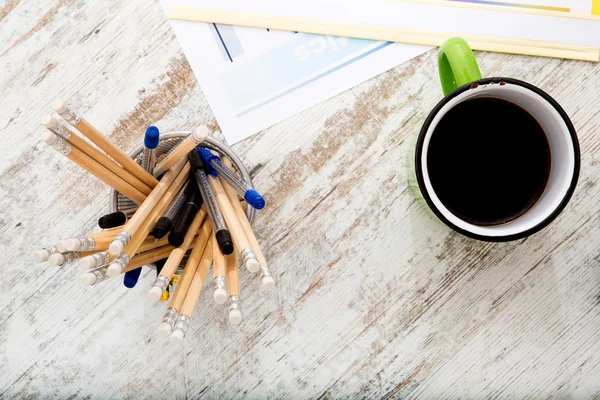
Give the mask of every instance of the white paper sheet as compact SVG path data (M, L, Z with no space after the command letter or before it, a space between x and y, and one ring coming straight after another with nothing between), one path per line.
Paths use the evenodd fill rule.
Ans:
M406 61L428 50L426 46L406 45L345 38L237 27L182 21L171 21L173 28L228 143L232 144L242 140ZM162 4L166 6L170 0L163 0Z
M223 133L230 144L240 141L287 118L427 51L429 47L307 34L172 20L172 26L220 126ZM454 31L456 20L464 21L460 27L479 34L571 43L598 44L600 35L590 28L596 22L561 18L562 29L551 29L551 24L535 16L514 13L493 13L494 24L484 12L467 9L430 7L425 5L373 0L368 2L353 0L305 0L298 2L274 0L160 0L165 10L168 4L202 6L350 21L444 31ZM591 13L591 0L528 0L527 8L567 8L572 12ZM512 0L501 2L516 8L526 6ZM490 4L499 2L473 1Z

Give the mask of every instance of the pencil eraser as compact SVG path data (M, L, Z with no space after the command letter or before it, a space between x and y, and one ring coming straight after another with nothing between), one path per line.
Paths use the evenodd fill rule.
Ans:
M123 270L120 264L118 263L111 263L108 268L106 272L106 275L112 278L113 278L121 274L122 270Z
M66 246L66 240L62 239L64 240L59 240L56 245L57 250L61 253L63 253L67 251Z
M182 330L178 329L175 329L171 334L171 341L177 344L181 344L183 342L184 334Z
M116 255L120 254L123 250L124 249L124 245L122 241L118 240L114 240L110 242L109 249L108 249L111 254Z
M75 238L69 238L71 239L66 239L62 241L67 251L77 251L81 246L81 242L79 239Z
M209 131L207 127L203 125L201 125L194 130L191 135L194 142L199 143L203 142L205 138L209 135Z
M53 266L58 266L62 265L65 261L66 259L64 255L60 253L56 253L51 255L50 255L48 259L48 263Z
M153 286L150 290L148 294L148 296L151 300L158 301L161 297L163 293L163 292L159 287L155 286Z
M229 312L229 320L232 325L238 325L241 323L242 317L241 311L237 309L235 309L230 311Z
M52 132L48 130L46 130L42 135L42 140L49 145L54 145L58 140L58 136Z
M159 142L159 129L155 126L151 126L146 129L144 140L144 144L146 148L150 149L154 149L158 146Z
M96 282L97 278L95 274L91 273L85 273L80 276L80 283L86 286L90 286L94 284Z
M79 261L80 266L86 269L92 269L92 268L96 267L96 262L94 257L90 256L88 256L81 258Z
M57 120L51 115L47 115L43 117L42 116L41 123L42 125L49 129L51 129L55 128L58 124Z
M162 322L159 326L158 331L159 338L166 339L170 337L172 329L170 324L166 322Z
M257 259L251 258L247 260L246 261L245 265L248 271L252 273L256 273L259 269L260 265Z
M244 194L244 198L249 205L258 210L262 209L264 208L266 203L263 197L254 189L250 189Z
M37 263L41 263L47 261L50 255L48 251L43 249L41 250L39 250L34 253L34 258L36 262Z
M262 288L266 291L271 291L275 289L275 282L273 278L269 276L262 278L261 282L262 284Z
M227 300L228 296L227 297L227 292L225 289L219 288L214 291L214 301L218 304L225 304Z
M67 111L68 109L67 103L60 99L55 99L55 100L52 104L53 109L58 113L61 114Z

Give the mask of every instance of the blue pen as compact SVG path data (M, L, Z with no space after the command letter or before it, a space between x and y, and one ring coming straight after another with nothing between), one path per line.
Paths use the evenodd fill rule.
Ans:
M133 270L126 272L125 274L123 283L125 287L130 288L131 288L135 287L139 279L142 270L142 266Z
M158 128L154 126L151 126L146 129L144 140L144 155L143 166L152 176L154 168L156 164L156 149L159 143L159 132Z
M265 199L247 182L240 177L231 169L225 165L223 163L219 157L215 155L209 150L203 147L198 147L197 150L202 159L208 173L216 177L217 176L221 177L244 198L249 205L259 210L265 207Z

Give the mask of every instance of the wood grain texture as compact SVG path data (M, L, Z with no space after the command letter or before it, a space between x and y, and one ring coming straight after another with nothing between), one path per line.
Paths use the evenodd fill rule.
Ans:
M255 231L277 283L277 291L264 294L252 273L240 270L244 321L236 328L228 323L226 305L215 306L210 289L202 292L182 348L158 339L155 331L168 305L145 300L155 274L145 269L137 286L128 291L117 278L89 288L78 284L79 267L56 268L33 264L32 252L59 239L94 231L97 218L108 209L109 188L40 142L39 117L50 112L54 97L68 98L99 129L127 151L142 140L145 127L153 123L165 130L217 125L158 3L139 0L117 1L22 0L5 2L0 11L0 93L0 151L0 249L5 256L0 277L0 397L10 398L84 397L149 398L179 397L204 398L434 398L598 398L600 394L600 159L599 64L477 52L484 75L513 77L534 83L556 98L572 118L583 150L580 182L569 206L549 228L523 241L501 244L483 243L464 238L432 219L415 201L408 188L405 164L412 137L441 96L434 50L233 146L245 161L268 205L256 218Z

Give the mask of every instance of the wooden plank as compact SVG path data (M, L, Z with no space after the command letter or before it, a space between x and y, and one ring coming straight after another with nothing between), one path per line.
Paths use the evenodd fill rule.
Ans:
M485 75L515 77L537 85L555 97L571 116L579 133L582 150L582 175L571 204L553 225L535 236L515 243L485 244L461 237L434 220L417 204L408 188L405 164L412 137L441 96L433 51L312 108L233 147L253 171L255 186L265 195L268 206L258 214L254 229L277 282L276 292L264 293L254 275L240 269L244 321L236 329L228 323L226 306L216 306L208 289L200 298L182 348L158 339L156 329L168 304L149 304L145 297L155 275L145 269L136 289L126 290L118 279L87 288L78 284L78 267L56 268L33 264L31 255L39 246L95 229L95 221L108 207L108 188L41 144L39 118L51 111L53 97L71 98L94 125L126 150L141 141L146 125L155 124L164 130L207 124L219 129L158 3L114 0L97 4L23 0L9 3L0 13L0 60L5 67L0 79L0 128L2 132L0 167L0 248L5 255L0 282L5 289L0 301L0 392L5 397L157 397L166 392L181 397L319 397L418 398L559 397L590 398L600 395L599 229L600 121L596 98L600 90L599 66L588 63L483 53L476 54Z

